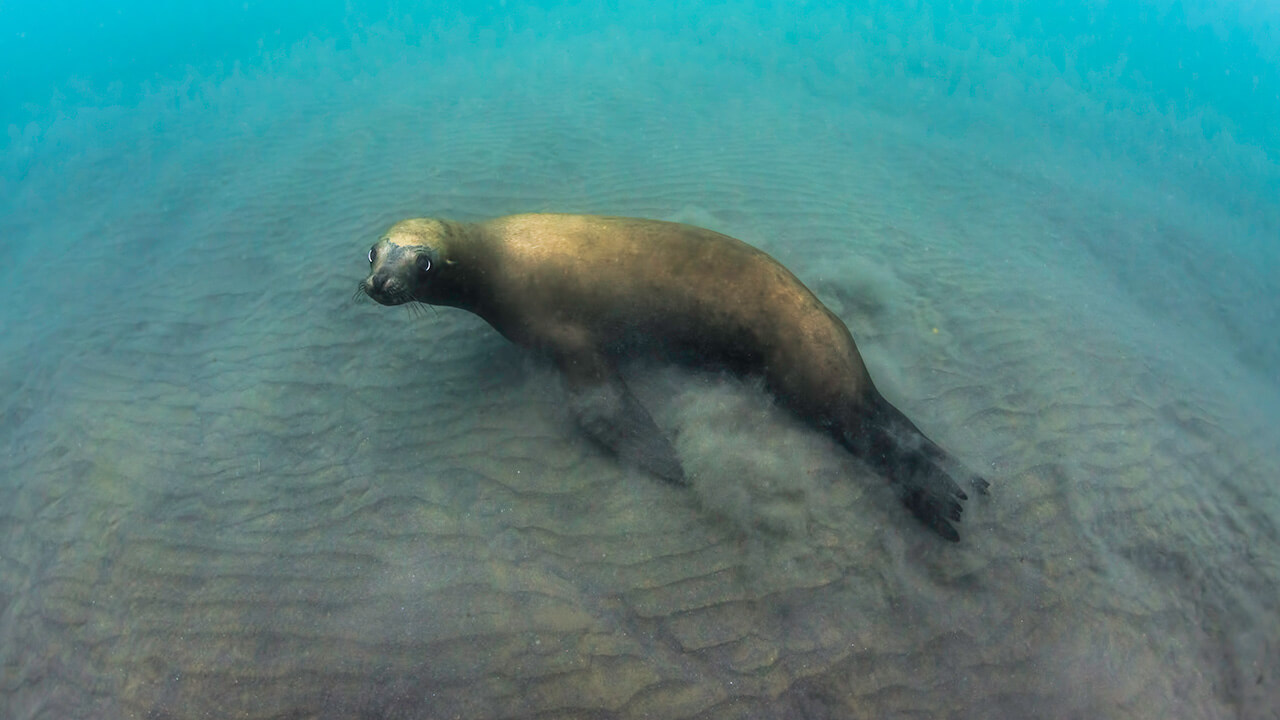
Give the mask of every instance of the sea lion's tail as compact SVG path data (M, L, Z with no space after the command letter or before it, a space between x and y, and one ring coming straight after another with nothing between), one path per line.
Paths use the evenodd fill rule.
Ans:
M859 405L856 424L843 430L839 440L854 454L870 465L889 481L903 503L920 521L946 539L955 542L959 540L959 535L952 523L959 521L968 496L951 474L970 474L944 450L928 438L905 415L886 400L873 388L866 399ZM990 483L975 474L969 483L976 492L986 494Z

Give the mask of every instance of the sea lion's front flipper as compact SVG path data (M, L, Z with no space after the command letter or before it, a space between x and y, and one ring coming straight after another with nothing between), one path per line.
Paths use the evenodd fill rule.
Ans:
M669 482L685 485L686 478L674 448L647 411L634 396L605 359L593 352L560 358L559 364L564 373L571 401L570 406L578 424L587 435L626 462L639 467Z

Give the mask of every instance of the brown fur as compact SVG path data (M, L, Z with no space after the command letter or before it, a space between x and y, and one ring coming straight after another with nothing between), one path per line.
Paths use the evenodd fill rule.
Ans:
M742 374L760 375L780 403L839 442L887 477L916 516L949 540L959 538L949 521L959 521L964 493L950 475L958 466L876 391L848 328L787 269L758 249L720 233L681 224L639 219L573 215L525 214L471 224L418 218L397 223L371 249L371 271L360 288L376 301L390 305L413 301L458 307L476 313L511 341L549 355L564 373L579 423L589 435L624 458L676 483L685 479L673 449L617 375L615 361L640 351L685 362L722 366ZM985 492L986 481L974 477L974 487Z

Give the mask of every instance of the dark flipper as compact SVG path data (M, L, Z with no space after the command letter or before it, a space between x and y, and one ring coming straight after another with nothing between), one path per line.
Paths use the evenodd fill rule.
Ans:
M667 481L685 485L686 479L674 448L645 409L619 379L594 386L581 387L571 391L571 406L579 426L594 440L615 453L623 461L639 467Z
M959 535L952 523L959 522L967 495L948 470L960 472L962 467L943 450L929 439L903 414L872 390L873 396L858 408L858 418L851 433L847 428L840 439L853 452L889 480L903 503L917 519L949 541L959 541ZM970 484L979 493L986 494L989 485L985 479L974 475Z
M570 407L578 424L587 435L625 462L645 470L671 483L686 484L685 475L674 448L647 411L632 394L605 359L591 352L562 358L560 363L571 397Z

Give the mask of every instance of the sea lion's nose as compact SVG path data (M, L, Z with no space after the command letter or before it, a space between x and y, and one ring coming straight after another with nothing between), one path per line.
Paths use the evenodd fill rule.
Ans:
M375 274L371 279L370 286L375 292L380 293L384 291L388 279L386 275L381 273L379 274Z

